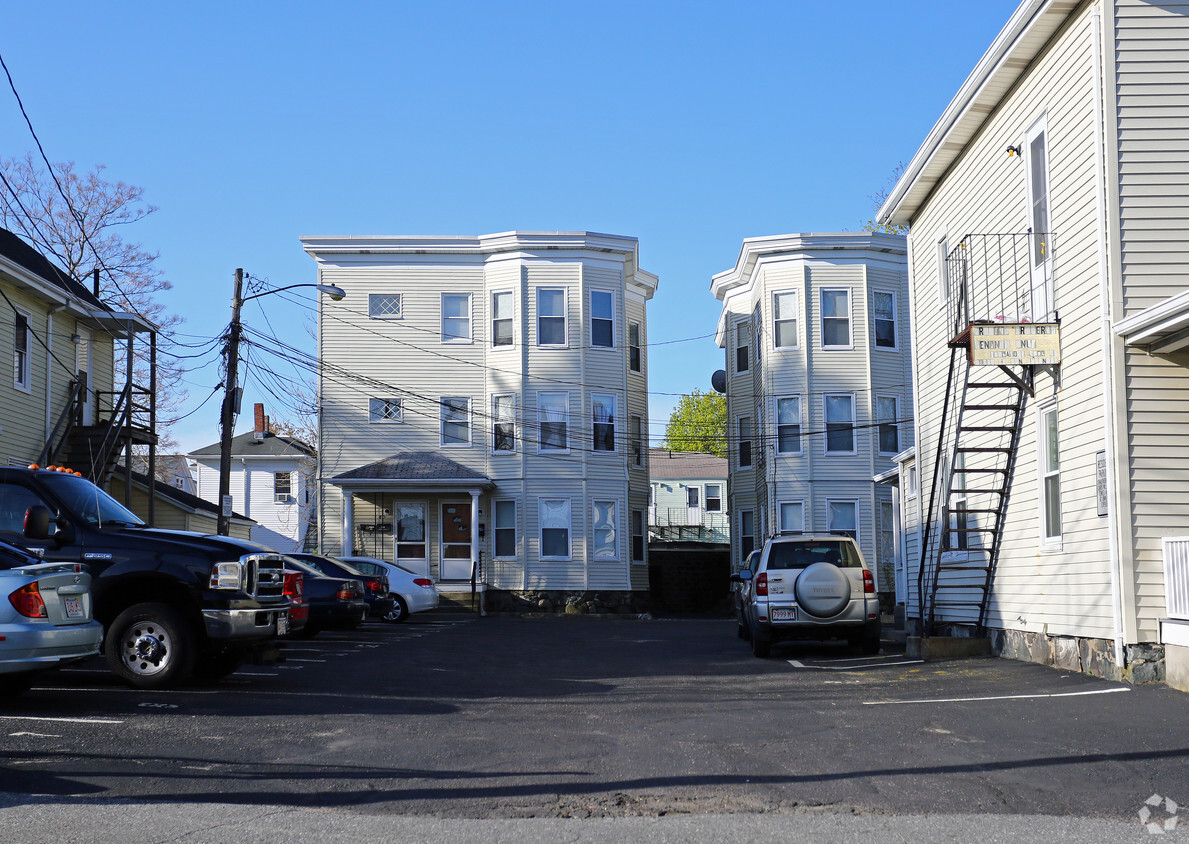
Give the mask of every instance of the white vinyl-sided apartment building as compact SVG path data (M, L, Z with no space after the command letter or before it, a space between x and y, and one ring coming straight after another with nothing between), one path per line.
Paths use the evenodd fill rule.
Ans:
M723 303L716 340L726 353L732 559L736 568L765 537L785 533L844 533L856 538L877 575L877 589L892 599L897 548L892 492L887 486L873 484L873 476L892 470L894 457L911 445L912 406L905 239L899 235L863 233L797 234L746 239L734 268L714 276L710 290Z
M474 237L305 237L302 246L318 263L318 281L343 288L343 301L321 303L318 345L323 369L320 387L321 548L326 552L378 556L432 577L446 589L469 589L473 572L480 588L507 593L647 590L646 523L648 506L646 305L657 287L657 277L640 269L635 238L585 232L512 232Z

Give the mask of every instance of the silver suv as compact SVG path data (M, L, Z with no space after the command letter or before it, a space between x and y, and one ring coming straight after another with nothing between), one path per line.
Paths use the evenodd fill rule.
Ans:
M844 638L867 654L879 653L881 631L880 611L873 576L857 544L850 537L834 535L777 536L766 541L757 561L730 578L739 585L741 636L751 642L753 653L758 657L768 657L772 644L786 640Z

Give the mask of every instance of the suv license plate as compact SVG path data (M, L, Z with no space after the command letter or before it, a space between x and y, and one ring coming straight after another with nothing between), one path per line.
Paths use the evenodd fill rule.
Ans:
M771 609L771 617L772 621L797 621L797 607L790 608L775 608Z
M277 614L277 636L285 636L289 631L289 622L288 613Z
M69 618L79 618L85 616L80 599L68 597L64 599L66 616Z

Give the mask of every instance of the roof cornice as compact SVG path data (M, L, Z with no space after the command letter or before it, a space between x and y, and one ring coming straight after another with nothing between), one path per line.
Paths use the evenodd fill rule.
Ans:
M574 232L544 232L510 231L477 236L305 236L300 238L304 250L317 260L322 256L353 254L411 254L488 255L511 251L566 250L598 251L635 256L638 251L638 240L633 237L582 231Z

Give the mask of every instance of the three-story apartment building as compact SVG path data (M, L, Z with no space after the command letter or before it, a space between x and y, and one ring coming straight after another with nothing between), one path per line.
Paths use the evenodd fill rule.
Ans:
M445 590L468 588L474 571L481 586L510 593L647 590L646 523L648 503L646 305L657 287L657 277L639 268L637 239L586 232L512 232L474 237L305 237L302 246L318 263L319 282L343 288L346 299L321 305L318 342L321 361L319 475L324 481L318 523L323 551L375 555L435 578Z

